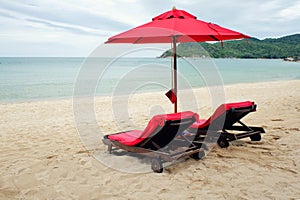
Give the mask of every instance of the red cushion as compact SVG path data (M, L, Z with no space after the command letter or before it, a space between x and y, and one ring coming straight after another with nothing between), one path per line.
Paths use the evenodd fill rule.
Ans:
M145 131L136 130L132 130L127 132L123 132L116 134L109 135L108 137L110 140L114 140L119 141L119 142L128 146L132 146L137 144L139 143L152 134L154 130L158 127L162 127L164 126L166 121L175 120L179 120L193 117L198 118L196 114L190 111L185 111L187 112L182 112L171 114L167 114L157 115L152 118L149 122L147 126L144 130Z
M254 102L249 101L245 101L243 102L229 103L223 104L220 106L224 105L223 106L225 105L226 110L229 110L233 108L238 108L249 107L255 104L254 103Z
M204 119L198 120L194 123L192 124L190 128L198 129L206 127L210 125L211 121L215 120L216 119L220 116L225 112L233 108L238 108L249 107L255 104L253 103L255 102L248 101L243 102L229 103L228 103L220 105L216 110L211 117L206 120Z
M114 140L119 141L119 142L130 146L135 144L140 141L137 139L141 136L142 132L143 131L137 130L131 130L131 131L119 133L117 134L110 135L107 137L111 140Z

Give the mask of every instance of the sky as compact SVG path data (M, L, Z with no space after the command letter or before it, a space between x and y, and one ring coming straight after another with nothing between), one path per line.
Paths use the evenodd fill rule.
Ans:
M67 56L74 57L78 56L85 57L89 55L96 47L104 43L109 37L150 21L154 17L166 11L170 10L174 5L178 9L182 9L187 11L194 15L199 19L217 24L230 29L235 30L259 39L270 38L277 38L282 36L300 33L300 0L251 0L246 1L238 0L215 1L205 0L191 0L187 1L179 0L96 0L6 0L0 0L0 57L11 56Z

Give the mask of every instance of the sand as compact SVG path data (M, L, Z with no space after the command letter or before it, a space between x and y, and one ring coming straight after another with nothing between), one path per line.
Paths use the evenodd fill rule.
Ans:
M131 124L121 117L117 119L119 125L117 126L112 115L110 98L96 98L95 105L96 126L88 126L93 122L84 121L76 124L76 119L82 119L73 112L72 100L39 101L20 103L0 104L0 147L0 199L172 199L300 199L300 80L230 85L225 87L226 102L253 100L258 104L257 112L249 114L243 121L250 125L261 126L267 131L260 142L252 142L248 139L232 142L228 149L222 149L216 146L209 152L205 158L199 161L187 158L165 168L163 173L144 172L146 166L149 170L149 165L134 157L109 155L101 141L102 133L106 134L126 129L130 129L132 125L143 128L147 123L151 115L162 111L167 112L172 111L172 107L162 94L143 94L131 96L128 102L128 111ZM202 99L198 103L198 113L203 117L208 117L213 111L208 91L203 88L195 90L195 95ZM81 128L92 128L86 131L88 140L80 140L83 134L76 131ZM123 171L111 168L106 165L114 165L119 159L125 162L117 164ZM137 165L136 173L123 172L135 170L132 165ZM112 104L117 107L118 99ZM120 109L116 108L115 112L120 114Z

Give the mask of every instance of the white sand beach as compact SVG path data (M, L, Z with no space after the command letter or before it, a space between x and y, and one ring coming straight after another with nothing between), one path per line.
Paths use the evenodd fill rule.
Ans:
M258 105L257 111L246 116L243 121L250 125L263 127L266 131L260 142L252 142L248 139L232 142L228 148L222 149L216 146L204 159L198 161L188 158L177 164L165 168L164 173L126 173L106 166L93 157L94 151L85 148L77 132L73 110L72 100L61 100L37 101L20 103L0 104L0 171L0 199L169 199L300 199L300 80L259 83L240 84L225 86L226 102L252 100ZM132 97L129 108L132 121L144 128L149 120L149 109L146 105L150 104L151 94L142 94ZM115 127L110 115L111 108L105 98L98 97L95 103L95 108L98 125L104 133L112 133L126 127L126 121L122 127ZM202 117L208 117L212 112L206 89L196 89L197 96L203 96L198 114ZM101 141L101 133L95 143L95 149L102 154L117 160L117 156L109 155ZM160 94L162 99L156 98L157 103L168 109L172 108L167 98Z

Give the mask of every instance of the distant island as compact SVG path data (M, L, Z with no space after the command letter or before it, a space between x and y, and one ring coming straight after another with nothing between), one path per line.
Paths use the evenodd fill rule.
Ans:
M254 38L248 39L248 45L246 41L247 40L225 41L223 47L220 42L214 43L182 43L178 45L177 50L177 55L180 57L202 57L225 58L251 58L255 59L259 58L272 59L283 59L287 61L300 61L300 34L291 35L275 39L269 38L261 40ZM172 53L169 49L160 56L162 58L171 56Z

